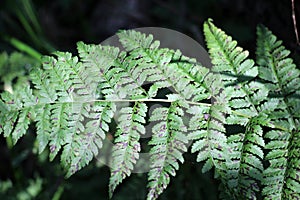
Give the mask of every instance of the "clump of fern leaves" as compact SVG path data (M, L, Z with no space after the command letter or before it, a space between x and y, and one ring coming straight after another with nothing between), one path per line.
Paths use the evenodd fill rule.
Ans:
M58 52L53 56L44 56L42 67L36 67L31 70L29 83L22 88L1 94L0 109L0 131L7 137L12 137L14 144L25 134L30 123L34 122L37 129L37 139L40 153L47 147L50 151L49 157L52 161L59 153L63 167L67 170L66 177L70 176L88 164L102 149L104 139L111 130L112 121L117 123L112 152L111 173L109 184L110 197L118 185L133 172L141 151L141 135L147 134L146 124L151 124L151 137L148 143L150 150L147 199L157 199L168 185L172 176L176 176L176 171L184 161L183 154L188 152L191 143L191 153L197 152L197 162L204 162L202 171L215 170L215 177L220 179L220 198L225 199L256 199L260 197L267 199L300 199L300 156L299 151L300 85L299 72L282 43L265 27L259 26L257 30L257 43L256 62L248 57L248 52L239 47L233 39L208 20L204 25L204 30L206 41L213 67L209 70L194 59L182 55L180 51L159 47L159 41L154 40L152 36L131 30L118 32L118 36L123 47L123 51L116 47L78 43L78 56L63 52ZM159 90L171 91L163 99L157 98ZM230 133L230 127L242 127L238 133ZM165 104L150 109L152 102ZM119 103L128 102L120 108Z

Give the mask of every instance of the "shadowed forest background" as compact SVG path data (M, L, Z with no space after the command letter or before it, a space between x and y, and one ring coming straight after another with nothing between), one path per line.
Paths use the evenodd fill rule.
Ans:
M295 63L299 66L300 59L299 55L300 49L297 43L292 16L292 3L288 0L199 0L94 0L0 0L0 52L11 52L23 50L26 58L34 59L22 44L26 44L40 54L50 54L56 50L76 53L76 43L80 41L97 44L115 34L118 30L142 27L166 27L187 34L204 46L202 31L202 23L209 18L213 19L214 23L239 42L240 46L250 51L250 57L254 58L256 38L256 26L261 23L268 27L283 43L292 52L291 56L295 59ZM32 128L27 135L20 140L14 148L1 134L0 139L0 199L85 199L108 199L108 192L109 168L94 160L91 164L68 179L64 179L64 173L59 164L59 158L49 163L47 151L38 156L37 145L34 141L36 131ZM217 186L212 173L202 174L200 164L194 162L195 159L190 156L185 156L186 161L180 168L176 177L172 178L169 186L159 199L218 199ZM143 199L146 195L146 174L135 174L123 182L117 190L113 199ZM295 0L295 11L298 24L300 24L300 1ZM3 80L0 84L0 92L4 91ZM5 73L0 73L0 77L5 77Z

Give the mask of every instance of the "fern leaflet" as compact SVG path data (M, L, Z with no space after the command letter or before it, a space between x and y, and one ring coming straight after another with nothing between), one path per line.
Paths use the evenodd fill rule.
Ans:
M299 108L299 99L295 96L300 87L299 71L288 56L289 52L282 46L282 42L277 40L277 38L266 28L262 26L258 26L257 31L258 36L257 43L257 62L260 66L259 76L266 84L270 91L270 102L274 99L279 100L279 103L276 110L270 114L269 118L271 119L273 124L278 127L283 127L283 129L274 129L265 134L265 138L270 141L266 144L266 148L270 151L266 156L266 160L269 162L269 166L264 172L264 185L263 194L266 199L295 199L299 198L300 180L298 173L300 169L299 166L299 155L292 153L299 151L299 137L299 119L300 115Z

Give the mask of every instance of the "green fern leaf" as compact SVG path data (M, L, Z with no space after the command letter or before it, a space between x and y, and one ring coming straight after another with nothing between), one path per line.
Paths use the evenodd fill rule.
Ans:
M143 125L146 122L145 119L147 108L146 104L142 103L136 102L133 107L126 107L121 109L121 115L119 119L119 128L116 135L117 137L115 140L116 143L113 148L112 155L113 160L112 163L113 168L112 168L109 187L110 197L112 197L113 192L118 184L122 182L122 181L126 176L130 176L131 172L139 157L139 153L141 148L139 143L140 135L145 133L145 129Z
M147 36L146 34L142 33L132 30L127 30L129 31L124 30L122 31L121 31L117 34L122 45L125 49L128 52L133 51L133 50L142 48L145 49L153 50L158 48L160 43L159 41L155 41L153 44L153 35L151 35L151 34Z
M65 145L70 138L70 134L67 128L67 120L69 116L70 105L67 103L62 103L53 106L51 111L50 118L52 127L50 136L50 140L49 144L50 148L50 160L53 160L63 145Z
M151 141L148 143L153 146L150 151L151 160L150 170L148 174L148 185L149 191L146 199L156 199L163 191L166 188L170 181L170 175L175 176L176 172L175 172L179 167L178 160L183 163L184 161L182 154L187 151L186 143L189 141L185 133L187 130L182 120L182 116L184 115L184 111L181 107L182 105L177 101L171 103L170 108L161 107L154 110L151 116L150 121L156 122L152 129L153 135Z
M51 133L51 126L50 115L51 111L50 108L52 108L48 105L44 105L46 106L42 106L39 108L37 108L36 120L37 124L37 139L39 146L39 153L42 153L47 146L49 142Z
M93 106L87 105L84 106L89 107L90 110L86 124L84 126L84 130L80 131L73 135L72 142L67 144L64 148L61 159L66 169L68 169L67 178L73 174L85 166L92 160L94 156L97 156L99 151L102 147L102 142L105 137L105 133L107 133L109 129L108 125L111 121L116 109L115 104L109 103L99 102L95 102Z
M3 100L3 101L7 103L6 109L7 111L3 113L1 118L3 119L4 127L2 124L2 128L4 132L4 136L6 137L10 135L12 136L13 144L16 144L19 139L25 134L31 121L35 117L35 113L33 109L32 110L32 106L36 104L36 98L33 96L32 91L29 87L30 86L24 86L26 87L22 91L11 94L8 92L2 94L1 96ZM25 108L21 110L20 111L21 108Z
M299 155L292 153L300 150L299 142L299 122L300 114L299 110L300 100L295 96L300 88L300 78L299 76L300 72L293 63L292 59L288 58L289 52L276 37L266 27L258 26L257 31L258 38L257 41L257 63L260 65L259 76L266 84L270 91L270 101L275 97L279 102L276 110L270 114L270 118L274 127L279 127L266 133L265 137L271 141L266 144L266 148L270 151L266 156L266 160L270 163L268 167L264 172L264 179L262 183L264 184L263 193L265 199L295 199L300 198L299 194L300 178L298 174L299 170ZM281 126L281 130L277 129Z
M224 110L225 106L217 103L209 107L205 107L193 106L187 111L193 116L190 121L190 125L189 130L192 131L189 135L189 139L196 140L192 146L192 153L199 151L197 158L197 162L206 161L201 171L204 173L211 169L214 165L220 174L225 169L224 162L226 158L226 142L225 129L222 123L225 123L224 112L227 110Z
M213 68L215 72L220 73L221 78L226 86L224 92L228 100L231 113L226 119L226 123L231 124L239 124L245 127L245 132L242 137L244 138L242 142L241 153L240 158L232 157L227 161L228 175L228 183L232 182L236 184L238 181L238 186L235 190L236 195L245 198L256 199L256 193L260 190L259 186L262 176L263 167L262 162L264 156L263 151L264 145L262 127L268 125L268 113L272 112L276 107L276 101L266 111L264 102L268 95L268 89L261 83L254 81L258 74L257 67L254 66L254 60L247 59L248 52L237 46L237 42L233 40L222 31L213 25L211 21L207 21L204 25L204 31L210 54L212 58ZM233 171L238 174L232 176ZM233 165L234 162L238 162L238 164ZM232 188L230 183L229 188Z
M26 133L30 123L35 122L40 154L46 147L50 149L50 161L60 154L60 159L67 172L67 178L88 164L102 149L102 142L108 132L115 129L111 127L113 117L118 123L114 137L114 145L112 153L112 164L109 191L110 198L118 185L133 172L140 160L139 155L141 149L140 136L146 132L145 125L150 122L153 134L150 143L150 170L148 174L148 192L147 199L157 199L170 182L170 176L175 176L180 163L184 162L183 153L187 152L187 144L190 139L192 143L191 149L192 153L197 152L197 162L203 162L202 172L215 169L215 176L221 183L219 187L221 199L257 199L261 196L265 199L299 199L300 181L299 173L300 169L299 141L300 135L300 72L289 57L289 53L269 30L262 26L258 27L257 54L257 67L244 50L230 37L208 20L204 25L204 31L213 66L212 70L207 69L194 59L182 55L180 51L160 47L159 41L155 41L153 36L134 31L122 31L117 34L124 50L112 46L88 45L81 42L77 43L78 57L70 53L56 52L54 56L43 57L43 67L32 68L29 81L22 81L0 95L0 132L6 137L12 137L14 144ZM157 107L148 115L148 106L154 102L163 103L164 107ZM162 89L168 92L165 99L160 99L157 94ZM5 61L11 59L6 54L1 54ZM2 67L4 63L0 63L0 75ZM13 73L12 78L19 75ZM239 128L238 134L234 128Z
M97 45L87 45L81 42L77 43L79 55L84 65L87 68L91 68L89 75L91 76L96 75L97 84L97 95L99 95L95 97L102 98L103 95L105 99L121 99L120 95L115 91L121 86L117 85L120 77L118 69L111 69L115 63L119 55L119 49L114 47L105 46Z
M159 41L153 41L153 35L146 36L145 34L130 30L131 31L123 31L118 34L120 41L126 50L129 51L130 57L132 57L131 62L135 66L132 70L130 66L125 69L130 69L132 74L137 76L132 77L142 84L146 81L153 83L148 91L148 97L152 97L156 96L158 90L164 88L171 88L184 99L188 100L199 101L208 97L207 90L203 84L203 79L208 72L208 69L203 67L193 59L183 56L179 50L176 51L165 48L159 49ZM193 84L194 81L198 81L201 83Z

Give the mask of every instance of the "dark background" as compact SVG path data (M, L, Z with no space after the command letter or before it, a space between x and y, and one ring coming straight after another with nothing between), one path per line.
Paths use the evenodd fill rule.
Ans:
M45 45L41 41L45 40L52 45L53 49L60 50L70 51L75 49L77 41L83 41L93 43L99 43L108 37L113 35L120 29L124 29L140 27L155 26L169 28L185 33L202 43L202 24L208 18L212 18L217 26L221 27L225 31L239 41L240 45L250 50L254 49L255 45L255 31L257 24L262 23L271 29L280 39L284 40L287 47L294 52L297 50L296 41L292 19L291 0L256 0L252 1L242 0L169 0L165 1L161 0L71 0L54 0L50 1L42 0L1 0L0 26L1 34L13 36L25 42L43 53L53 50ZM39 26L38 28L34 25L26 13L24 6L25 2L29 2L34 12L32 14L36 16ZM35 34L29 34L20 19L21 14L25 15L23 20L27 20L32 27ZM295 9L297 17L300 10L299 1L295 0ZM8 47L1 44L1 50L7 50ZM42 37L42 39L32 38L33 35Z
M55 50L76 52L76 41L82 41L89 43L99 43L110 36L114 35L119 29L124 29L153 26L169 28L185 33L203 45L202 26L205 20L212 18L215 24L238 41L240 46L250 51L250 57L255 58L256 26L261 23L265 25L272 30L274 34L284 41L284 45L290 50L292 56L297 64L299 63L299 47L296 41L295 31L293 26L291 1L286 0L167 0L70 0L0 0L0 51L12 52L18 49L9 42L12 37L28 45L42 54L49 54ZM6 140L1 136L0 143L0 199L104 199L108 199L108 192L109 168L100 166L96 161L69 179L64 180L64 173L59 165L59 158L52 162L47 161L47 151L38 157L36 150L34 129L30 129L29 133L19 141L17 146L13 148L8 145ZM200 165L194 162L195 158L191 156L186 156L186 162L179 171L177 177L172 179L168 188L159 199L217 199L217 183L213 178L213 173L201 174ZM136 174L126 180L116 191L114 199L144 199L146 195L146 174ZM296 19L300 19L300 0L295 0ZM31 194L36 191L36 195Z

